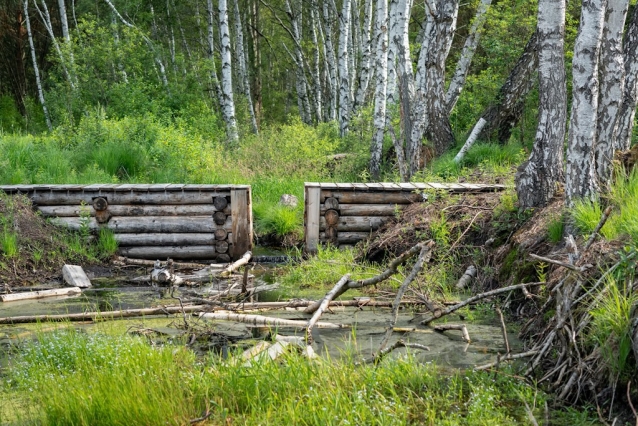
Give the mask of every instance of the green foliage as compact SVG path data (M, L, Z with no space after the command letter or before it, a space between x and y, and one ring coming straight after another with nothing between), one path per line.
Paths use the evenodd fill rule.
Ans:
M10 259L15 258L18 254L19 251L18 246L18 241L17 236L14 232L10 232L5 225L5 227L0 234L0 248L4 257Z
M107 258L113 256L117 251L118 247L118 243L112 230L105 228L101 228L98 235L97 246L98 252L100 253L100 257Z
M438 219L433 219L430 223L430 231L431 231L433 240L437 243L437 248L445 248L449 246L450 242L450 231L445 213L442 211Z
M15 132L24 129L24 120L11 97L4 95L6 96L0 96L0 132Z
M564 231L564 219L563 215L559 215L551 218L548 224L547 235L548 233L548 239L551 243L555 244L559 243L562 239Z

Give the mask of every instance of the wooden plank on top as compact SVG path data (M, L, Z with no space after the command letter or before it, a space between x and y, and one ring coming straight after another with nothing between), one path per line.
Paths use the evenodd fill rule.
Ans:
M366 185L369 190L379 190L383 189L383 188L382 184L378 183L367 183Z
M131 191L135 185L131 184L122 184L112 189L117 192Z
M415 184L411 183L398 183L398 184L403 190L407 190L412 191L419 189Z
M337 183L335 184L338 189L350 189L350 190L354 189L353 186L353 184L349 183Z
M354 189L359 190L367 190L370 188L364 183L353 183L352 185Z
M163 183L161 184L153 184L149 185L148 190L154 192L158 192L165 191L170 185L171 184Z
M321 205L320 200L321 188L313 187L305 187L305 210L304 208L305 219L304 224L305 228L306 244L305 249L307 253L313 254L317 252L319 240L320 214Z
M98 191L104 188L105 185L101 184L91 184L83 187L83 190L86 191Z
M150 189L151 185L149 184L137 184L133 185L132 191L137 192L148 192Z
M427 184L431 186L434 189L440 190L444 190L448 189L447 185L439 183L433 182L428 182Z
M384 190L401 190L401 187L398 185L394 183L381 183L381 186L382 184Z
M182 190L185 186L185 184L169 184L167 188L165 189L168 191L177 191Z
M304 182L304 186L307 187L320 187L321 185L320 183L316 182Z

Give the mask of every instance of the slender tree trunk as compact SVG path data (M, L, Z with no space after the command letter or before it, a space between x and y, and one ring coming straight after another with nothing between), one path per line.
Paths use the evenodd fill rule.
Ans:
M387 87L386 91L387 97L387 103L392 106L397 103L398 99L397 92L397 69L396 65L397 57L397 44L393 41L399 37L396 32L400 28L394 24L397 20L397 16L398 0L390 0L389 11L389 37L388 46Z
M65 0L58 0L58 4L60 13L61 26L63 37L64 38L66 42L70 42L69 26L68 25L67 15L66 11Z
M51 19L49 11L45 1L42 1L42 5L44 10L44 14L40 9L38 5L38 1L34 0L34 4L37 11L50 37L57 54L64 74L71 88L75 89L76 86L74 81L72 78L67 66L66 61L62 52L59 44L55 36Z
M362 54L359 75L359 82L353 108L355 110L365 104L365 99L369 84L371 71L370 69L371 55L371 27L373 12L373 7L372 0L366 0L364 14L364 22L361 39L362 47Z
M251 31L253 60L252 63L252 72L251 74L253 82L252 86L253 90L254 106L255 114L258 126L259 128L262 112L262 90L261 67L260 31L259 0L251 0Z
M568 135L567 152L566 183L565 187L566 197L566 205L571 208L577 199L584 198L590 199L596 196L597 190L594 162L594 157L596 138L598 97L599 91L598 72L599 68L598 63L603 27L606 0L591 0L582 2L581 19L577 38L575 43L572 70L572 105Z
M238 1L234 1L234 18L235 22L237 47L236 50L239 65L238 69L239 79L242 83L241 85L248 107L253 133L258 134L258 129L252 101L250 83L247 72L247 62L244 47L243 31L239 9Z
M485 22L487 16L487 12L491 4L491 0L481 0L476 12L469 34L465 41L464 46L446 94L446 100L448 112L451 112L456 104L465 84L467 75L475 52L479 42L482 28Z
M310 125L313 123L310 102L308 94L308 86L304 66L305 60L302 48L302 10L301 5L297 5L293 10L289 0L286 0L286 13L290 16L291 26L291 34L295 46L293 59L296 65L295 67L297 99L298 103L299 113L303 122Z
M636 109L638 102L638 6L634 6L632 17L628 27L623 49L624 55L625 83L621 105L619 113L617 133L614 149L619 150L627 150L631 145L632 136Z
M499 90L495 103L491 105L480 116L487 122L478 139L489 140L494 132L497 132L497 140L501 143L507 143L511 134L511 130L520 118L525 97L534 86L534 73L538 67L538 52L537 34L535 30L505 82Z
M224 97L223 97L216 69L214 37L214 27L213 2L212 0L208 0L207 3L208 31L208 57L211 64L211 72L210 76L214 92L215 95L221 109L224 109Z
M339 97L339 82L337 60L332 36L333 34L332 20L329 11L329 7L327 1L324 1L323 8L324 34L325 38L324 45L326 49L326 58L328 75L328 79L330 83L329 98L329 103L327 119L329 121L337 119L337 100Z
M38 94L39 99L42 106L45 119L49 131L52 131L52 126L44 95L43 89L38 66L36 56L33 38L28 11L28 0L24 0L23 3L24 20L26 25L28 38L31 51L32 62L33 64Z
M323 114L322 110L323 108L321 76L320 68L321 64L320 55L320 47L317 36L317 29L319 24L319 20L317 16L318 12L317 0L312 0L310 10L311 42L313 46L313 60L312 69L314 84L313 83L314 91L314 109L317 123L323 121Z
M373 179L378 181L380 174L380 169L386 118L386 100L387 68L388 64L387 55L388 33L388 19L387 0L377 0L376 15L375 35L377 39L376 54L376 79L375 98L374 127L375 129L371 146L370 172Z
M231 42L229 27L228 9L226 0L218 0L220 29L221 49L221 64L222 68L221 73L221 90L223 99L222 108L222 112L223 118L226 124L228 140L235 143L238 139L238 134L235 113L235 107L233 94L232 75Z
M519 167L516 177L516 186L520 208L543 207L553 196L558 182L562 180L563 162L563 154L567 109L564 54L565 14L565 0L540 0L538 4L538 20L537 25L539 49L539 116L534 145L530 158Z
M349 127L350 111L350 92L349 55L348 48L351 8L351 0L344 0L342 8L340 23L339 54L338 64L339 66L339 113L340 135L343 137L347 135Z
M607 5L599 59L600 65L600 92L597 116L597 132L595 149L595 156L596 172L599 186L608 188L611 183L612 165L614 154L614 147L618 126L618 118L624 90L625 76L622 40L626 17L629 4L629 0L607 0Z

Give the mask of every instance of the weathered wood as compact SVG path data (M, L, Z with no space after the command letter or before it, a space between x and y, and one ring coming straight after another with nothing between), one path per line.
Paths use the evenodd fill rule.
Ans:
M232 240L228 241L232 243L229 254L232 259L238 259L246 252L252 250L253 242L252 204L250 187L243 189L236 189L231 190L231 211L232 223L231 228L233 236Z
M176 205L168 205L146 205L142 206L122 205L109 205L107 210L111 215L116 217L123 216L211 216L218 211L212 204ZM45 217L78 217L84 214L88 214L94 218L96 212L91 206L69 205L63 205L59 206L36 206L36 210L40 212ZM231 213L230 206L220 211L228 215Z
M219 253L221 254L217 254L216 261L218 263L226 263L230 262L231 258L227 253Z
M401 211L407 206L404 204L339 204L339 212L340 216L394 216ZM321 210L321 215L324 215L327 210L323 206Z
M329 190L321 189L320 202L324 202L328 198L337 198L339 205L346 204L410 204L416 202L420 202L424 201L423 194L411 192L403 192L399 191L393 192L372 192L361 191Z
M233 263L224 269L219 275L223 277L225 276L229 276L236 270L240 267L247 264L252 256L252 252L251 251L247 251L247 252L243 254L243 256Z
M49 297L77 294L81 293L81 289L78 287L70 287L66 288L36 291L15 293L0 295L0 300L3 302L7 302L24 300L37 299Z
M214 312L216 313L202 313L198 316L204 319L240 322L255 325L260 325L280 327L288 327L305 328L307 321L290 320L278 318L268 317L257 315L251 315L239 314L228 312L221 313ZM314 325L318 328L335 329L347 328L346 325L323 322L318 322Z
M198 312L206 309L206 305L188 305L183 307L179 306L152 308L134 309L115 311L89 312L73 314L40 315L26 316L4 317L0 318L0 324L11 324L66 321L89 321L115 319L130 317L137 317L155 315L165 315Z
M191 260L204 259L211 260L216 258L217 256L214 246L141 246L137 247L120 247L117 252L122 256L134 258L149 259L164 259L168 258L177 259L186 259Z
M339 217L335 225L338 231L352 232L369 231L374 231L390 219L387 217L362 217L351 216L347 217ZM327 225L327 219L322 217L320 220L320 230L324 231Z
M154 266L155 260L146 260L142 259L128 258L120 256L116 256L112 262L117 265L126 265L149 266ZM198 269L206 267L210 267L210 265L206 265L201 263L196 263L174 262L173 265L175 269Z
M196 246L211 245L215 244L214 233L156 233L134 234L129 234L117 233L115 238L120 247L139 246Z
M220 211L213 213L213 222L214 220L215 224L220 225L220 226L225 224L227 219L227 215L226 215L222 212L218 212Z
M97 211L102 211L107 209L108 207L108 203L105 197L98 197L93 200L93 208Z
M322 210L328 210L332 209L334 210L338 210L340 209L340 205L339 201L335 198L329 197L331 198L326 198L324 202L323 203Z
M330 209L325 212L324 217L324 221L327 226L332 226L336 225L339 221L339 214L336 210Z
M338 294L347 283L350 278L350 274L346 274L338 281L331 291L328 292L320 302L319 307L314 311L313 315L306 325L306 336L310 336L312 329L318 321L322 314L328 307L331 301L332 301L336 294Z
M371 234L368 232L343 232L339 231L337 234L337 242L340 244L355 244L370 237ZM319 237L320 241L326 242L330 241L326 232L320 232Z
M62 269L63 279L68 285L72 287L87 288L91 287L91 283L89 279L84 271L81 266L75 265L64 265Z
M226 230L220 228L215 230L214 233L215 240L220 241L226 240L228 236L228 234Z
M116 233L211 233L220 227L213 222L212 218L204 216L184 217L156 216L151 216L147 217L114 217L106 224L101 225L92 217L88 222L89 230L96 231L103 227L111 230ZM51 223L64 226L72 230L80 230L82 223L82 218L67 217L53 218ZM231 229L232 223L232 217L229 216L222 227L227 230Z
M443 325L438 325L434 327L434 330L438 332L442 332L452 330L456 330L461 331L463 339L464 340L468 343L471 341L470 338L467 328L465 324L441 324Z
M124 192L108 191L71 191L47 190L43 191L34 191L27 194L35 205L79 205L83 203L91 206L95 197L103 197L107 200L109 205L150 205L173 204L179 205L186 204L212 204L212 197L225 196L230 194L230 190L224 191L183 191L167 192L133 191Z
M228 201L226 197L219 196L214 198L213 199L213 206L219 211L223 211L228 205Z
M325 237L326 241L334 245L338 244L338 233L337 228L333 226L329 226L325 231Z
M312 254L316 253L319 241L320 227L320 197L321 189L317 187L306 187L305 192L305 238L305 248L306 252Z
M219 253L224 253L228 252L229 246L228 242L224 241L216 241L215 243L216 251Z

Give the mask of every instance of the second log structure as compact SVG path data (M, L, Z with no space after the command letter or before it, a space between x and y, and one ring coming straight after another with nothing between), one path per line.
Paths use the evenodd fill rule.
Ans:
M305 183L305 210L304 215L305 249L307 253L315 253L319 244L331 244L338 247L355 244L367 238L383 224L392 218L411 203L427 201L429 192L443 191L454 193L491 192L505 189L504 185L471 184L451 183L447 184L437 183Z
M125 257L155 260L165 258L215 261L223 263L238 259L246 252L253 249L251 186L243 185L127 184L123 185L97 184L93 185L14 185L0 186L0 190L8 194L23 194L30 198L34 208L54 223L76 230L86 227L95 233L104 228L112 230L119 245L118 253Z

